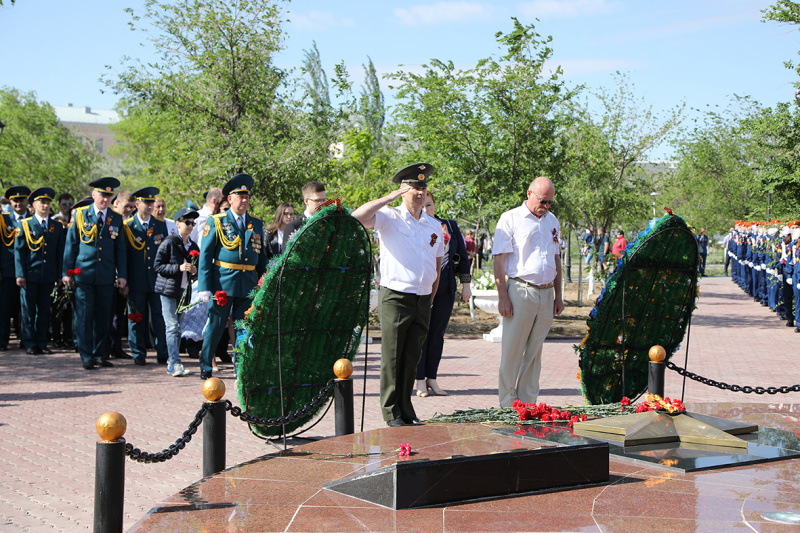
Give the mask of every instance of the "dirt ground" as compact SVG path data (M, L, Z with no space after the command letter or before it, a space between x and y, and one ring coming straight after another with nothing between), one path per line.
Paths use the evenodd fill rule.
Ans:
M547 338L582 338L586 332L586 320L600 291L599 286L589 300L586 295L587 287L584 281L583 290L582 306L578 308L578 283L567 284L564 292L565 306L565 312L555 319ZM499 321L498 315L489 314L475 307L475 322L471 318L468 303L458 302L455 307L446 332L447 337L464 337L479 336L490 331L498 325ZM370 337L380 337L379 324L377 313L373 311L370 322Z

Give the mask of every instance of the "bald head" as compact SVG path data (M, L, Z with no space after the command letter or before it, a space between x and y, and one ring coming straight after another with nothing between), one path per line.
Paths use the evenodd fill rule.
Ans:
M540 218L546 214L553 202L555 191L554 185L550 179L544 176L535 178L531 183L527 191L527 196L526 205L532 214Z

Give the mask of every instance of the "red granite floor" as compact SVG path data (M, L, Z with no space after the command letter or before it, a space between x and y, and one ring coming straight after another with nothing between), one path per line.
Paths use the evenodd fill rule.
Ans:
M253 532L258 531L459 531L600 531L796 531L798 527L767 521L765 512L800 513L800 461L793 460L691 473L683 473L612 458L610 462L610 481L603 485L396 511L323 488L323 483L406 460L440 459L455 455L477 455L539 446L532 441L492 434L489 426L477 424L430 424L419 427L378 429L296 447L287 454L268 455L200 481L160 503L130 530L139 533L155 531ZM734 414L736 419L783 429L796 429L797 406L719 403L695 406L707 414ZM400 457L394 451L402 441L410 443L415 454L410 458ZM346 454L370 454L350 457Z

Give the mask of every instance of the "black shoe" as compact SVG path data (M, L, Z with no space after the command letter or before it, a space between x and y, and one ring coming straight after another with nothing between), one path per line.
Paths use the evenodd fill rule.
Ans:
M415 417L411 419L404 419L407 425L421 425L421 422L419 418Z
M218 355L217 353L216 355L222 363L230 364L232 363L232 359L229 353L227 351L223 353L221 351Z
M785 327L795 327L795 323L792 321L787 321L785 325L787 326Z
M31 355L38 355L42 352L38 352L36 348L27 348L26 350L26 354Z
M101 367L113 367L114 365L110 362L106 360L99 360L101 361L94 363L97 365Z
M210 371L201 371L200 377L202 378L200 379L206 380L212 377L212 372Z
M54 352L48 348L46 347L42 348L39 348L39 353L42 354L53 354Z
M109 357L113 358L122 359L132 359L133 357L127 353L121 350L117 351L115 351L110 354Z
M146 365L146 362L144 358L134 358L134 363L139 366L143 366Z
M794 332L796 333L800 333L800 327L795 327Z
M91 370L96 368L94 364L92 363L83 363L83 368L86 370Z
M400 417L398 417L386 423L390 427L397 427L406 426L408 425L405 420L404 420Z
M157 359L157 364L162 365L166 365L168 361L167 359Z

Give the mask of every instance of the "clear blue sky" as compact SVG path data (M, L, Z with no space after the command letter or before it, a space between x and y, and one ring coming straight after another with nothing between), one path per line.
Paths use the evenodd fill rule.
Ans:
M800 48L800 34L789 26L760 22L762 10L772 2L761 0L673 0L666 2L629 0L431 1L427 2L299 0L287 5L288 14L286 50L277 59L281 67L300 67L304 51L316 42L330 76L333 65L343 59L357 87L363 80L362 65L370 55L380 73L419 68L431 58L454 61L457 66L471 67L481 58L498 53L494 33L510 31L512 15L524 23L535 22L540 35L553 35L554 63L562 65L568 84L584 84L593 89L612 86L611 74L618 70L629 73L639 95L660 110L685 102L688 107L725 106L733 94L751 96L766 106L793 99L795 74L782 66L785 60L795 59ZM117 68L125 55L145 60L153 56L149 45L139 46L144 34L129 31L125 6L143 14L140 0L17 0L17 5L0 8L0 85L35 92L38 98L54 105L76 105L111 110L118 98L110 93L101 94L103 86L99 80L107 64Z

